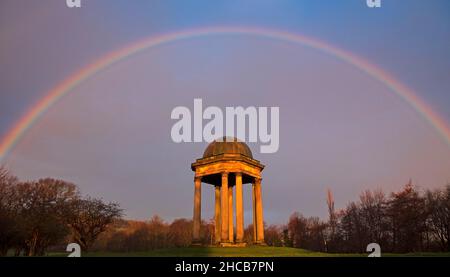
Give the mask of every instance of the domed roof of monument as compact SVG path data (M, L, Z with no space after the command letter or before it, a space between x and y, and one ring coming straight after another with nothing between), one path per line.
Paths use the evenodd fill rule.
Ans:
M208 145L203 155L203 158L211 157L216 155L227 154L240 154L248 157L253 159L252 153L250 149L247 144L232 137L223 137L212 142Z

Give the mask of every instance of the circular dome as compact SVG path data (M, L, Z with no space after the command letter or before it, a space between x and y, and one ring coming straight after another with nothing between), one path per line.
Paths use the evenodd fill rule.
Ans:
M252 153L249 147L243 142L239 141L235 138L229 137L223 137L212 142L208 145L202 157L205 158L217 155L226 154L240 154L248 157L253 159Z

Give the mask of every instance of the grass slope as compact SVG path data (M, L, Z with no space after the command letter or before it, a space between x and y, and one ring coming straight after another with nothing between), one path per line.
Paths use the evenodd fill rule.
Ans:
M315 252L297 248L281 247L265 247L251 246L253 247L235 248L209 247L168 248L170 249L159 249L151 251L141 252L98 252L82 253L82 256L89 257L367 257L368 254L362 253L344 254L340 253L336 254L332 254L320 252ZM382 253L382 256L387 257L403 257L407 256L412 257L450 257L450 252L442 253L410 253L402 254ZM65 254L61 256L67 256Z
M170 257L284 257L329 256L329 254L309 251L302 249L283 247L260 247L255 246L251 247L237 248L233 247L229 248L223 247L196 247L180 248L160 249L144 252L96 252L87 253L82 256L127 256Z

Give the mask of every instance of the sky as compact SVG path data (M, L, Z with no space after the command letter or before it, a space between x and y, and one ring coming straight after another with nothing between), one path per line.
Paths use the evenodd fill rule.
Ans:
M255 157L265 165L262 182L265 220L269 223L284 223L292 212L298 211L308 216L326 217L326 188L333 190L337 208L342 208L366 189L380 188L387 192L398 190L410 179L422 189L442 187L450 180L450 146L422 116L384 84L341 59L304 45L256 36L221 34L184 39L150 48L120 61L82 82L42 115L1 162L22 180L53 177L76 183L84 194L120 203L128 218L147 219L156 213L167 220L192 216L193 178L190 163L201 157L207 143L174 143L170 137L172 109L180 105L193 109L193 98L202 98L204 106L233 106L280 107L280 150L272 154L260 154L258 144L248 143ZM450 119L450 2L445 0L383 0L381 8L369 9L364 0L224 1L82 0L82 8L67 8L64 0L0 0L0 141L25 113L61 81L108 53L143 39L169 33L208 27L254 27L293 33L316 39L365 59L414 91L449 125ZM213 217L213 188L203 184L203 219ZM244 194L246 224L251 222L250 188L247 184Z

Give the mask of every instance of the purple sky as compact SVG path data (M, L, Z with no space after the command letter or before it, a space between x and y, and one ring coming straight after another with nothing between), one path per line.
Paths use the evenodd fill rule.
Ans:
M23 180L50 176L72 181L79 185L83 193L120 203L129 218L145 219L156 213L167 219L192 216L193 176L189 164L202 155L206 143L175 144L170 139L170 129L175 122L169 118L173 108L180 105L193 109L193 98L201 97L205 106L280 106L280 150L274 154L259 154L259 144L250 144L254 157L266 165L263 175L264 212L267 223L284 223L294 210L309 215L326 216L325 191L331 187L339 209L356 198L363 189L383 188L387 192L398 189L410 179L422 188L440 187L450 180L450 148L431 126L414 110L385 86L356 68L322 52L299 45L255 37L220 35L184 40L150 49L121 61L82 83L49 110L27 133L3 163ZM33 1L7 0L0 3L0 87L0 134L5 134L28 108L61 80L110 51L155 34L198 27L235 25L267 27L315 37L361 56L392 74L395 78L411 87L445 119L450 122L450 52L450 30L449 3L445 1L408 1L408 8L403 7L407 1L390 1L376 11L367 8L359 0L317 2L313 1L263 1L253 2L219 1L214 5L206 1L143 1L131 4L127 1L87 1L82 9L65 9L63 0ZM213 188L203 185L203 218L208 219L213 215ZM248 185L244 193L246 224L251 222L250 191Z

